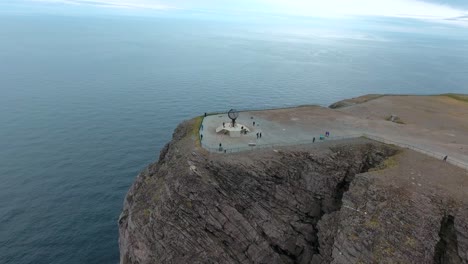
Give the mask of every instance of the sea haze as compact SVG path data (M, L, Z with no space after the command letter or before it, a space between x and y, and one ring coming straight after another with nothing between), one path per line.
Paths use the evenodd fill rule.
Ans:
M140 170L157 158L160 150L169 139L178 122L206 112L220 110L277 107L307 104L326 105L338 100L368 93L401 93L424 94L455 92L468 92L468 45L466 29L458 29L458 35L442 24L417 26L412 21L313 20L285 18L267 20L201 19L197 15L159 18L109 17L8 16L2 15L0 22L0 263L117 263L119 258L117 221L126 192Z

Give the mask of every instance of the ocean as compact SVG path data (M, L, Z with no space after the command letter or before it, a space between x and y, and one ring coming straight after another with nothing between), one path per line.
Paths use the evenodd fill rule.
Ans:
M255 109L310 104L327 105L339 100L369 93L396 93L429 94L452 92L468 93L468 34L458 36L443 25L427 26L422 30L413 29L409 20L396 25L388 21L378 21L349 23L312 20L250 21L193 17L120 17L29 15L21 16L1 15L0 22L0 263L68 263L117 263L119 259L117 222L126 192L139 172L158 158L159 152L170 139L174 128L182 121L207 112L237 109Z

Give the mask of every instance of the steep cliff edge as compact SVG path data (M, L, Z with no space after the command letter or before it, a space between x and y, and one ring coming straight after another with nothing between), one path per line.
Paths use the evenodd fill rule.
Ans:
M363 262L468 263L468 207L463 192L452 194L441 189L437 182L426 184L423 179L424 169L412 176L403 163L415 160L425 161L425 157L365 139L325 143L307 146L270 149L226 155L209 153L197 146L193 129L195 120L182 123L174 132L173 139L162 151L158 162L151 165L139 175L127 195L119 222L121 263L356 263ZM442 168L443 173L464 174L457 169ZM421 177L424 186L416 181Z

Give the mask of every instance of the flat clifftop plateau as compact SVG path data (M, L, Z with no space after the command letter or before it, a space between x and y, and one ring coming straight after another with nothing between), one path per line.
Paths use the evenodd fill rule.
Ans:
M363 138L290 147L281 147L229 154L211 153L199 146L198 137L199 118L182 123L174 132L173 139L161 152L159 161L151 165L138 176L127 195L119 222L121 263L411 263L468 263L468 195L466 191L468 176L464 170L413 151L383 144Z
M468 95L464 94L458 94L449 93L445 94L435 95L430 96L406 95L396 95L374 94L369 94L349 99L342 100L334 103L329 106L329 108L334 109L344 108L355 105L365 103L372 100L377 99L381 97L399 97L420 98L424 98L425 102L430 102L429 98L433 97L436 98L443 98L443 97L465 102L468 102Z

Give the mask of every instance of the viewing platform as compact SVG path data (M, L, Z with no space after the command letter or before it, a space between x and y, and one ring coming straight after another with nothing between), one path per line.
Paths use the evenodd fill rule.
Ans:
M467 103L445 96L380 96L337 109L315 106L303 106L291 108L239 112L236 122L238 126L233 129L228 126L233 122L226 113L207 115L204 119L199 132L203 148L216 153L227 153L244 151L270 147L274 147L309 144L338 139L344 139L360 137L367 135L372 139L413 149L441 159L447 156L448 161L466 166L468 162L468 110ZM398 122L392 121L391 116L398 116Z

